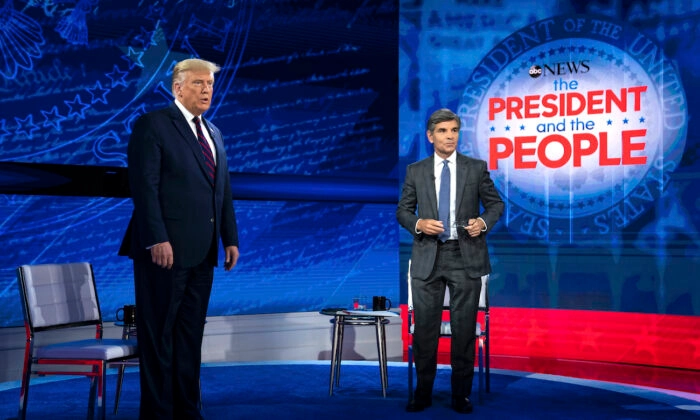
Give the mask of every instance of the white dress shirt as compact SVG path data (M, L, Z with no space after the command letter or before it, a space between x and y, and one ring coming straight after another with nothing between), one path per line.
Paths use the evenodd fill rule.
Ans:
M458 238L456 229L454 226L455 218L457 173L456 160L456 152L454 152L446 159L448 162L448 166L450 170L450 203L449 218L451 225L450 227L445 226L444 229L449 229L450 235L448 240L456 239ZM435 154L434 157L434 177L435 181L436 197L440 197L440 192L441 176L444 165L443 161L446 160Z
M456 151L447 158L450 174L450 218L451 226L445 228L450 228L450 235L448 240L458 239L457 229L454 225L456 212L456 198L457 178ZM439 197L440 193L441 176L444 164L442 163L445 159L435 154L434 157L434 174L436 197ZM419 218L414 229L417 234L422 233L418 228L418 224L421 219ZM480 217L476 217L483 222L484 226L483 233L487 230L486 222Z

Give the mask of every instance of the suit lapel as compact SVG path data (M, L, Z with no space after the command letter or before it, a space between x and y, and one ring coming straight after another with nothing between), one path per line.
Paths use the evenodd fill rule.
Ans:
M196 137L192 131L189 123L176 105L173 102L170 106L170 112L173 123L178 132L180 133L181 139L185 142L186 146L193 154L198 163L203 175L209 179L206 169L203 153ZM209 130L208 125L204 124L207 128ZM218 151L218 145L217 147L217 153ZM218 152L217 154L217 160L218 158Z
M437 195L435 187L435 180L434 155L432 155L426 159L422 174L423 180L428 187L426 189L428 195L428 199L433 215L431 215L431 218L437 218L438 212L438 208Z
M463 197L464 190L466 183L468 167L466 160L464 156L458 153L456 161L456 182L457 182L456 186L455 217L459 217L458 213L461 206L461 202Z
M219 166L219 158L222 152L221 151L223 147L223 143L222 139L218 137L218 132L212 130L210 126L208 121L202 118L203 124L210 136L214 144L216 155L215 159L217 167Z
M223 139L219 135L219 131L211 129L209 122L202 117L203 124L210 136L214 145L215 151L215 162L216 166L215 171L216 175L215 182L218 183L223 175L227 175L220 172L221 165L220 157L224 155L223 144Z

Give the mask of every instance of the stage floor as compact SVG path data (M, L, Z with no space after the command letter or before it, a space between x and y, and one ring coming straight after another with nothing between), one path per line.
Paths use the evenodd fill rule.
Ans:
M340 385L332 396L328 395L329 365L327 361L307 362L228 363L203 365L201 378L204 413L209 420L228 419L312 419L409 418L404 409L408 399L406 363L389 362L389 385L387 397L382 399L379 370L375 361L343 361ZM595 419L658 419L663 418L684 419L697 418L700 413L700 394L547 374L540 374L494 368L491 377L491 391L479 401L475 377L473 396L475 409L470 418ZM35 378L30 389L28 409L29 419L67 419L84 418L87 408L88 381L83 378L64 379L49 378ZM125 378L118 414L113 416L115 375L109 376L107 394L109 419L138 419L139 392L138 370L129 367ZM450 367L440 366L435 384L433 406L420 413L409 414L414 419L463 418L450 409ZM13 418L16 414L19 396L18 382L0 384L0 419Z
M543 358L491 356L492 367L507 370L530 372L534 372L578 378L620 383L679 391L689 393L700 394L700 371L684 369L664 368L649 366L631 365L596 362Z

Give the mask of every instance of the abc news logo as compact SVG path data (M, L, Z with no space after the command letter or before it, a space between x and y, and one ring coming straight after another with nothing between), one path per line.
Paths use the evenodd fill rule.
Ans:
M588 73L591 69L589 64L589 60L581 60L577 62L572 61L570 62L561 62L550 64L544 64L543 67L535 64L531 66L528 72L531 78L538 78L542 76L552 75L557 76L571 74L581 74Z

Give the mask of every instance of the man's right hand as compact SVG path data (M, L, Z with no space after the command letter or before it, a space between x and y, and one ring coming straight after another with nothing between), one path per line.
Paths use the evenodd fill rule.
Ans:
M173 252L171 244L168 242L165 242L154 245L150 249L153 263L163 268L167 269L171 269L173 264Z
M421 232L428 235L439 235L445 231L442 221L437 220L433 219L420 219L417 224L416 229Z

